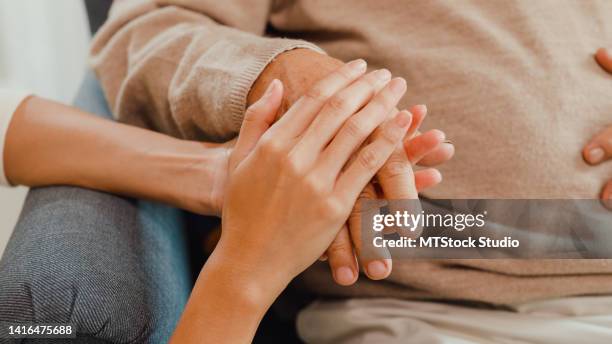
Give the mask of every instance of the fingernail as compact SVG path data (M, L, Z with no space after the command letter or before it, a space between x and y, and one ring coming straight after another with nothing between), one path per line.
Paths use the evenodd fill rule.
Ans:
M356 71L363 71L366 69L367 65L366 61L362 59L357 59L348 63L348 66Z
M277 79L273 79L270 83L265 92L263 96L265 98L266 98L272 95L273 91L277 86L280 81Z
M407 127L410 123L412 119L412 114L409 112L405 110L399 112L396 116L395 121L396 125L400 127L401 128Z
M590 150L587 157L589 162L593 164L599 163L603 160L605 153L603 149L599 147L597 147Z
M367 272L370 277L377 278L382 278L386 276L387 274L387 267L383 262L376 260L378 261L373 261L368 264L367 267Z
M402 94L405 92L406 88L406 81L402 78L396 78L391 81L391 82L390 86L391 90L397 94Z
M335 270L335 280L340 284L347 285L352 283L354 279L354 275L353 271L349 267L343 266L344 267L340 267Z
M391 78L391 74L389 70L385 69L380 69L375 72L375 76L380 80L383 81L387 81Z

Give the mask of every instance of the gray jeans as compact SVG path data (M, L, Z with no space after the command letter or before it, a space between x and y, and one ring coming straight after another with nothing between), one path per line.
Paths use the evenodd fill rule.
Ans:
M0 323L59 323L76 325L78 339L66 342L96 343L101 342L124 343L166 343L187 300L192 285L181 212L167 206L74 187L56 186L30 190L18 223L0 262ZM93 74L89 72L75 101L75 106L110 119L110 113L99 85ZM32 342L52 342L46 340Z

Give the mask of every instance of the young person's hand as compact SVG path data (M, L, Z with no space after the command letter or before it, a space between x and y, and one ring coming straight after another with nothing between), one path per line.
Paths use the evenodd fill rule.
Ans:
M381 134L364 147L359 147L377 127L382 124L405 92L406 87L404 79L394 79L369 101L375 92L373 84L378 72L370 73L354 81L365 72L365 62L358 60L343 66L319 82L267 131L275 119L271 111L259 111L260 106L274 111L280 102L281 82L272 82L265 96L247 112L243 126L230 160L230 174L223 211L223 231L216 253L237 270L262 279L266 286L275 295L295 276L305 269L325 251L347 219L361 191L384 163L404 136L412 119L408 111L400 112L382 126ZM355 150L356 158L347 164Z
M445 140L445 134L439 130L432 130L422 134L417 131L426 114L426 107L416 106L411 109L414 119L402 146L397 147L378 173L377 178L380 187L378 193L372 182L364 189L361 198L407 199L416 197L416 193L438 184L443 177L435 167L447 161L454 155L454 146ZM343 64L340 60L306 49L295 49L281 54L266 67L251 89L248 100L250 104L260 97L271 80L276 78L281 80L285 86L281 108L277 113L277 118L282 116L289 107L315 83ZM359 209L355 208L350 220L341 230L322 258L328 260L334 280L341 285L351 285L358 279L360 265L368 277L375 280L386 278L391 272L393 262L389 259L372 259L372 255L366 260L361 253ZM412 166L417 164L428 168L413 172ZM391 74L385 70L380 70L380 75L390 78ZM385 84L374 84L377 92ZM410 186L416 181L416 189ZM385 252L381 252L380 257L385 256Z

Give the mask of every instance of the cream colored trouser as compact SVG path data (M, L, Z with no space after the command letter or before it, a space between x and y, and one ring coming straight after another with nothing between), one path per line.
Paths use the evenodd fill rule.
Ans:
M433 302L408 301L393 299L355 299L331 302L315 302L302 311L298 317L297 326L300 337L307 343L361 344L370 343L458 343L518 343L575 344L579 343L600 344L612 344L612 295L604 297L576 297L529 303L515 306L513 311L479 309Z

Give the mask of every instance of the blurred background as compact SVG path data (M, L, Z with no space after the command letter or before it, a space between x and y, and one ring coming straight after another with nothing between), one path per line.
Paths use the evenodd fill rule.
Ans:
M82 0L0 0L0 88L19 89L27 90L37 95L63 102L70 103L76 92L86 69L90 33L84 4ZM22 187L9 189L0 187L0 255L1 255L20 212L27 189Z

